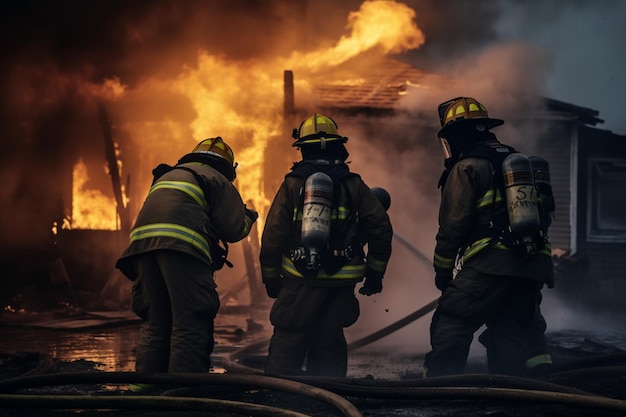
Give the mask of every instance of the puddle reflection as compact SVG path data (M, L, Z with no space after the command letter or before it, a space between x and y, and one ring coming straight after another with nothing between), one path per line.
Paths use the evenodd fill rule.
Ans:
M58 360L65 361L72 361L83 360L97 363L100 370L114 372L133 371L135 362L135 350L139 334L139 325L131 325L120 328L71 331L64 331L35 328L0 328L0 352L38 352L44 355L49 355Z

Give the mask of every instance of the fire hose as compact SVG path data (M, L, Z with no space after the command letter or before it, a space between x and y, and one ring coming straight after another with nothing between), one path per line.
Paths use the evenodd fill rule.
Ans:
M363 417L358 409L344 398L332 392L296 381L268 376L228 374L158 374L127 372L88 372L86 373L69 373L51 374L14 378L0 382L0 405L32 407L36 405L42 407L50 405L66 408L110 408L128 406L135 408L143 406L146 400L145 396L117 398L107 396L103 397L93 396L86 397L67 396L40 396L40 402L34 401L38 396L26 395L6 395L5 393L27 388L58 385L106 383L143 383L170 386L201 386L214 385L222 387L227 386L239 386L249 390L250 387L282 391L306 396L334 406L346 417ZM177 397L163 397L162 403L166 403L170 407L178 409L205 409L216 404L199 401L186 401ZM233 404L221 401L221 406L225 409L233 410ZM276 411L273 406L271 411L259 408L252 411L263 413ZM71 400L77 401L71 407ZM269 413L255 415L273 415ZM56 400L60 397L65 401ZM151 396L147 398L158 398Z
M356 417L362 415L354 405L339 395L388 400L484 399L499 400L527 400L535 403L556 404L621 412L626 412L626 401L604 397L561 385L532 379L496 375L468 374L413 380L390 381L354 380L345 378L299 377L291 376L287 379L264 376L261 371L243 366L237 362L239 356L262 349L268 345L270 339L262 339L232 352L225 360L225 367L236 374L150 374L117 372L60 374L21 377L0 382L0 406L35 408L93 408L204 410L219 411L259 416L271 415L300 417L306 415L296 411L280 408L234 401L171 396L167 390L162 396L130 396L126 397L58 395L33 395L7 394L16 390L38 386L98 383L145 383L182 386L234 385L246 390L251 388L272 389L308 396L332 405L345 416ZM437 305L436 299L407 316L376 332L350 343L347 349L355 350L390 334L432 311ZM569 373L614 374L623 374L624 367L602 367L586 371L574 370ZM400 242L416 253L420 253L400 236Z
M10 394L21 389L58 385L106 383L145 383L184 386L239 386L245 389L256 388L274 389L303 395L323 401L334 406L345 416L358 417L363 416L353 404L336 393L311 385L291 380L254 375L202 374L152 374L125 372L87 372L83 373L67 373L22 377L0 381L0 406L8 407L76 409L119 409L157 409L225 411L260 416L278 416L301 417L305 414L290 410L235 401L169 396L132 396L128 397L59 395ZM417 401L447 399L465 399L507 401L511 400L599 409L621 413L626 412L626 401L592 394L552 384L529 381L523 378L489 375L465 375L438 377L425 380L399 381L372 381L324 378L307 378L307 381L329 386L343 395L388 400ZM510 385L506 387L460 386L477 383Z

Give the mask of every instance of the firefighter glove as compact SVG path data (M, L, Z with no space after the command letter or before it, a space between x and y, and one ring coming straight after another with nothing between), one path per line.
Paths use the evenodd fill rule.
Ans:
M440 272L436 272L435 279L435 285L439 290L443 292L446 289L453 279L453 276L452 271L438 271Z
M276 280L272 279L273 280L269 280L264 283L268 297L273 298L273 299L278 298L279 293L282 287L281 283L279 279Z
M245 213L248 218L250 218L252 224L253 223L257 220L258 216L258 212L252 209L250 209L246 207L245 209Z
M359 293L368 296L379 293L381 292L383 287L382 285L383 275L368 268L366 272L366 277L363 286L359 289Z

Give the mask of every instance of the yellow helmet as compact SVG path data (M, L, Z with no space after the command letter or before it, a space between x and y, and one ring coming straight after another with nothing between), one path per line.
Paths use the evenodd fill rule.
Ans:
M234 158L234 154L231 148L224 142L222 138L218 136L219 137L205 139L196 145L192 151L192 153L198 153L211 155L219 157L225 160L230 166L235 166Z
M180 163L193 161L207 163L217 169L231 181L235 180L237 163L234 160L234 154L231 148L224 142L222 138L218 137L205 139L200 142L193 148L192 152L178 162Z
M304 145L309 145L320 144L320 148L325 148L325 144L328 142L334 142L345 143L349 138L338 135L338 127L335 121L331 118L320 114L314 113L312 116L303 121L298 129L294 129L292 137L297 140L291 145L295 147L300 147Z
M458 97L442 103L438 106L438 110L440 121L442 128L439 133L439 136L445 136L450 127L460 122L472 122L474 126L483 125L485 130L504 124L504 120L490 118L484 105L473 98L469 97Z

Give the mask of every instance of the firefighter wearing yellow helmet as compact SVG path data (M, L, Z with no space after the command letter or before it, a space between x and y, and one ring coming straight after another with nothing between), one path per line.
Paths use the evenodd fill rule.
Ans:
M208 372L211 366L210 355L214 347L213 322L220 305L213 274L226 262L227 242L236 242L247 236L258 216L256 212L247 208L233 183L236 165L233 150L219 137L213 137L200 142L174 166L161 164L153 170L153 182L130 234L130 243L116 263L117 267L134 282L132 304L133 311L145 321L137 350L136 367L137 372L168 372L173 373Z
M505 122L490 117L484 105L471 97L458 97L440 104L438 110L441 127L438 136L442 147L445 169L438 184L442 192L434 258L435 286L443 292L431 323L431 351L425 357L425 376L436 376L463 373L473 335L484 323L490 330L482 339L487 347L490 372L512 375L526 375L528 365L537 365L550 362L544 335L545 323L539 311L540 290L546 284L551 287L553 283L553 270L546 226L535 225L530 239L526 240L511 227L511 213L508 209L505 186L508 179L516 177L517 173L503 171L503 162L512 157L526 158L512 147L502 144L491 130ZM544 352L530 352L526 349L530 337L534 337L531 344L543 343ZM523 191L529 196L536 196L533 184L528 184ZM527 333L532 328L539 329L539 335L532 336ZM537 202L534 197L527 204L531 206Z
M285 178L272 202L264 227L260 256L262 277L269 297L276 299L271 310L270 319L274 327L265 372L274 375L301 374L304 364L308 375L345 376L347 371L347 347L343 329L353 324L359 317L359 303L355 295L355 285L365 279L359 293L369 296L381 292L383 278L391 252L392 226L383 204L358 175L350 171L346 162L348 152L345 147L348 138L340 135L335 121L329 117L315 113L294 130L294 146L300 149L303 159L295 164ZM364 252L363 244L367 244L367 253Z

